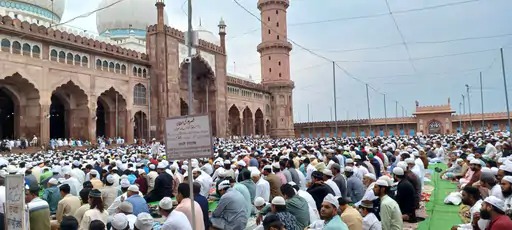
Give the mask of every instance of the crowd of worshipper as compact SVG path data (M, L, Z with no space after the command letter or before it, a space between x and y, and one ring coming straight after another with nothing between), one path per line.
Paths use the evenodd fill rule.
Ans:
M512 229L512 223L510 220L512 217L512 150L511 146L512 142L508 136L498 136L488 133L480 133L480 135L475 135L471 137L477 141L473 142L464 142L457 148L451 148L448 155L447 169L443 170L436 168L440 175L441 179L450 181L457 184L457 190L449 194L444 201L447 204L460 205L459 210L459 215L464 223L452 227L452 229L488 229L497 230Z
M111 148L93 148L85 150L48 150L33 154L7 155L0 159L0 216L4 211L6 174L22 174L25 180L25 199L28 216L25 225L27 229L96 230L110 229L117 230L219 229L234 230L252 229L293 230L298 229L357 230L404 229L404 222L416 223L424 219L416 214L422 206L422 192L429 175L428 165L449 165L446 171L436 168L442 178L460 183L461 192L455 192L446 199L456 200L458 196L470 211L469 220L453 229L512 229L511 215L512 211L512 174L511 141L509 132L477 132L468 134L420 136L294 139L215 139L212 158L194 159L190 161L167 158L164 145L154 142L142 145L130 145ZM193 178L187 178L190 170Z

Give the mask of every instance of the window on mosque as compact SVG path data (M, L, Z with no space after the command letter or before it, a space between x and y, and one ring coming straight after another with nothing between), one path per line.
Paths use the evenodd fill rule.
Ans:
M108 71L108 62L107 61L103 61L102 63L102 67L103 71Z
M41 51L39 46L36 45L32 47L32 56L36 58L40 58L41 56Z
M144 78L148 77L147 76L147 70L145 69L143 69L142 76Z
M277 40L281 39L280 38L279 34L278 36L277 34Z
M135 67L133 67L133 75L136 76L137 76L137 68Z
M65 63L66 55L66 53L62 51L60 51L59 54L59 62L64 63Z
M137 74L140 78L142 75L142 69L140 68L138 68Z
M269 28L268 33L269 34L271 34L271 30Z
M82 66L84 67L88 67L88 58L85 56L83 56L82 59Z
M68 53L66 57L67 64L72 65L73 65L73 62L74 58L73 54L69 53Z
M278 23L277 21L276 26L279 27L279 22Z
M494 131L498 131L499 129L499 125L496 123L493 124L493 129Z
M121 72L122 74L126 74L127 73L127 69L126 65L123 64L121 67Z
M23 55L26 56L30 56L31 52L31 47L28 43L24 43L23 46Z
M145 86L139 83L140 84L135 85L134 90L134 104L139 105L145 105L146 103L146 90Z
M21 54L21 45L18 41L14 41L12 45L12 53L15 54Z
M112 62L110 62L109 65L109 72L115 72L115 64Z
M410 129L409 134L410 136L414 136L415 134L415 129Z
M120 73L121 67L122 66L118 63L116 63L115 68L115 73Z
M102 63L103 62L99 59L97 59L96 62L96 69L101 69Z
M347 133L346 132L342 132L342 136L344 139L347 135Z
M56 50L52 50L50 53L50 57L51 61L57 61L58 54Z
M77 54L77 55L74 56L74 65L81 65L81 56Z
M2 39L1 44L1 50L4 52L10 52L11 47L11 43L10 40L6 39Z

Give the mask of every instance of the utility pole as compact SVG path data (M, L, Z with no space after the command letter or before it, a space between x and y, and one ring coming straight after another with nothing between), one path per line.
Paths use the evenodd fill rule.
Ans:
M466 113L466 109L464 108L466 107L465 104L466 106L465 102L465 98L464 94L461 94L462 98L463 108L463 115L467 114ZM466 126L466 122L464 120L464 126Z
M466 88L466 89L468 101L468 105L470 125L470 130L473 131L473 129L471 109L470 97L469 90L470 92L470 87L467 83L466 85L465 84Z
M385 129L387 132L387 114L386 99L386 94L383 94L384 102L384 107L385 123Z
M507 87L506 77L506 73L504 63L503 47L500 50L501 55L502 69L503 79L505 92L505 96L507 113L507 119L508 131L512 130L511 129L511 122L509 105Z
M308 120L307 118L308 122L308 130L309 134L308 138L311 138L311 130L310 115L310 110L309 106L310 107L308 103L307 106L307 114Z
M480 84L480 91L481 107L482 123L482 132L485 131L485 123L484 110L484 106L483 91L482 74L482 72L481 71L479 76Z
M192 84L192 70L193 70L192 66L193 62L191 58L192 58L193 35L192 22L192 0L188 0L188 40L187 44L188 48L188 58L190 59L190 63L188 63L188 116L192 116L194 112ZM195 213L194 196L190 196L191 202L191 213ZM195 219L196 219L195 215L192 215L192 229L196 228L195 227ZM192 172L192 168L188 169L188 178L193 178ZM193 183L189 183L190 194L193 194ZM189 162L193 161L190 157ZM192 181L191 179L188 180Z
M366 84L366 92L367 102L368 118L369 130L370 128L369 133L370 136L372 128L371 125L371 120L370 122L371 117L370 108L369 97L368 84Z
M335 133L335 137L338 137L338 129L337 112L337 99L336 86L335 69L335 63L333 60L332 64L333 72L333 85L334 103L334 115Z
M403 106L401 106L402 108L402 117L405 117L405 110ZM405 133L405 125L402 121L402 131L403 129Z
M463 132L462 127L462 102L459 102L459 130L461 134Z

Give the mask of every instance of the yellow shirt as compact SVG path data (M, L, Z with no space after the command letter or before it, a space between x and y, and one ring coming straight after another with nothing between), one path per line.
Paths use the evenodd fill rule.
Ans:
M361 215L356 209L351 206L347 206L347 207L343 212L341 215L341 218L344 223L348 226L349 230L361 230L362 228L362 221L363 219Z

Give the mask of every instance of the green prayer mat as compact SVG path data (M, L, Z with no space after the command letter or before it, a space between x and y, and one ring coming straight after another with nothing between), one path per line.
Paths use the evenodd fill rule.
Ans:
M429 169L432 169L434 173L431 178L431 182L430 183L434 186L434 190L431 195L430 200L431 201L426 204L426 208L428 216L426 220L421 222L418 226L418 230L441 230L450 229L454 225L461 224L462 222L458 214L459 206L450 205L444 204L444 199L448 194L457 190L457 186L449 181L440 179L439 173L435 172L434 168L438 167L444 170L448 167L444 164L435 164L433 165L429 165Z

